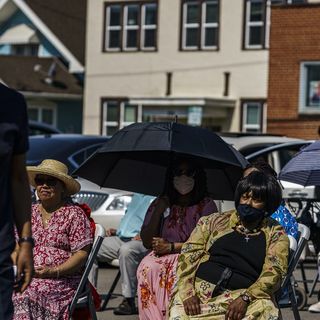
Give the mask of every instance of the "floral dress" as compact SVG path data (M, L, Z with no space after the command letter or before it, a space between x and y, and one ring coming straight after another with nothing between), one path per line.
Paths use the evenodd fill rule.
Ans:
M177 284L170 307L169 318L176 320L197 319L224 320L226 312L230 303L234 300L239 297L241 293L246 292L254 299L248 306L245 318L247 320L259 319L272 320L278 319L278 310L272 302L273 295L278 288L286 273L289 247L289 240L283 228L276 222L269 218L264 220L261 230L265 234L266 244L266 250L264 263L259 278L248 288L238 289L232 291L228 290L212 299L212 295L215 285L196 277L196 273L200 264L206 262L210 258L209 250L215 241L224 236L230 234L239 223L239 220L235 209L221 214L211 215L200 219L195 229L188 240L183 246L179 259L177 271ZM189 317L184 310L183 301L195 295L200 299L201 314Z
M158 320L166 318L168 306L173 288L176 282L176 270L179 254L169 254L159 257L157 257L152 250L141 262L137 270L138 286L139 319L147 319ZM189 207L185 207L173 206L165 211L161 231L161 237L170 242L185 242L189 237L192 231L201 217L218 211L214 201L210 198L204 198L201 202ZM150 206L146 215L143 226L148 225L152 217L154 209L157 203L157 198Z
M93 241L90 229L90 223L83 210L78 206L70 203L53 213L46 228L43 224L38 204L33 205L32 210L32 233L35 241L34 254L34 263L35 267L42 266L55 267L64 263L74 253L88 245ZM81 274L80 272L74 275L61 277L58 279L47 279L33 278L29 287L21 294L16 292L13 297L14 309L14 319L17 320L65 320L69 319L69 313L68 308L80 281Z

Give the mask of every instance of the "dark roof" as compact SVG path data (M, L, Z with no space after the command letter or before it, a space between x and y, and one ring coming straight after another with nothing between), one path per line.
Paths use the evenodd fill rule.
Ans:
M42 21L62 42L74 55L84 66L85 42L86 12L87 4L87 0L24 0L28 5Z
M8 56L2 55L0 58L0 77L6 85L19 91L28 92L33 92L65 94L83 94L83 87L76 77L68 72L67 68L58 60L56 60L56 74L53 79L54 81L52 85L47 84L44 80L47 75L47 72L54 61L54 58L47 58L20 56ZM36 72L34 69L35 65L40 65L41 67L40 71Z

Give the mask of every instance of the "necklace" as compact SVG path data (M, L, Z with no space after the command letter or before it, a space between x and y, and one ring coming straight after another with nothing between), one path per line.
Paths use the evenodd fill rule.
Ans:
M52 216L52 214L59 210L61 206L59 204L58 208L51 212L47 212L41 204L40 207L40 212L43 223L45 227L47 227L50 220Z
M249 229L248 229L242 225L238 225L237 228L237 230L241 233L245 235L245 240L247 244L250 239L249 234L253 234L252 235L256 233L261 232L259 231L261 230L256 228L251 230Z

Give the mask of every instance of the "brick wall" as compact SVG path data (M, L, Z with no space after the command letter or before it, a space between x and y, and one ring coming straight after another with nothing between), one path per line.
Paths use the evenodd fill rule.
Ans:
M312 5L296 5L277 7L272 7L270 38L269 67L268 100L267 123L267 133L283 134L294 137L313 139L319 138L320 112L307 116L299 113L299 95L300 61L320 61L320 4Z

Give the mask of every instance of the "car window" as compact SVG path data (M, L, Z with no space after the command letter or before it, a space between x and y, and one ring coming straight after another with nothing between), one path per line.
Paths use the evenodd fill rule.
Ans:
M279 173L282 168L286 165L288 161L292 159L292 158L300 149L303 144L301 143L302 144L291 145L284 147L281 145L279 145L279 149L276 145L272 148L273 150L268 151L264 152L262 148L261 153L256 156L248 158L250 162L254 162L258 160L262 159L270 164L277 173Z
M85 203L86 204L90 207L92 211L94 211L98 210L107 199L108 199L109 195L105 193L88 192L84 191L81 191L72 197L77 202L81 204Z
M99 144L85 148L75 153L70 157L70 161L74 164L75 167L78 167L89 157L100 147L104 144L102 143L100 144Z
M121 196L115 197L115 198L110 204L107 208L107 210L126 210L130 202L131 202L132 196L131 196L125 195L127 196Z
M240 150L239 150L245 157L249 155L254 153L263 149L271 146L275 144L269 143L265 143L265 144L250 146L244 147Z

